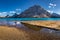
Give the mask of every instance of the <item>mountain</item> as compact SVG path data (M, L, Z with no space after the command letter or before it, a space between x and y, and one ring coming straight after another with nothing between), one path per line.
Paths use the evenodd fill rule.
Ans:
M15 18L60 18L60 15L56 13L51 13L53 14L50 13L39 5L35 5L27 9L18 15L17 14L16 12L13 16L10 17ZM7 14L6 18L8 16Z
M51 18L60 18L60 15L56 13L52 13Z
M11 17L16 18L17 18L18 14L16 13Z
M6 18L17 18L18 16L17 12L16 14L15 12L13 16L11 16L7 15Z
M18 17L23 18L48 18L52 15L50 13L45 10L45 9L38 5L35 5L31 7L26 10L20 14L19 15Z

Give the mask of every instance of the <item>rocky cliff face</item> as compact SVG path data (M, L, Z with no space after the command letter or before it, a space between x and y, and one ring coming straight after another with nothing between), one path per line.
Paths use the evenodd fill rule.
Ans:
M52 13L51 18L60 18L60 15L56 13Z
M35 5L31 7L26 10L19 15L18 17L23 18L46 18L51 16L51 14L45 10L45 9L38 5Z

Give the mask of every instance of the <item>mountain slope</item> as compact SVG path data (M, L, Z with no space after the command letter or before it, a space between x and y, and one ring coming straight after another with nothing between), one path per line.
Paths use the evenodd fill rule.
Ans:
M60 18L60 15L56 13L52 13L51 18Z
M49 17L52 15L50 13L45 10L40 6L39 5L35 5L31 7L26 10L19 15L18 17L22 17L25 18L25 17L29 18L33 17L36 18L34 17L38 18L42 18Z

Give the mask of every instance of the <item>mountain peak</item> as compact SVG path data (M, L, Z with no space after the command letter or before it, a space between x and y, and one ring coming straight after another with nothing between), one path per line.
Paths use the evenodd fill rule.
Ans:
M39 5L35 5L29 8L28 7L28 11L30 8L32 10L33 8L33 10L44 9Z
M52 13L51 17L54 18L60 18L60 15L56 13Z
M35 6L31 6L34 7L42 7L39 5L33 5Z
M24 18L26 17L31 18L35 17L39 18L42 17L42 18L46 17L50 17L50 13L48 12L43 8L39 5L35 5L31 7L26 10L19 15L18 17L23 17L21 18L25 17ZM37 15L37 16L36 17L36 15Z

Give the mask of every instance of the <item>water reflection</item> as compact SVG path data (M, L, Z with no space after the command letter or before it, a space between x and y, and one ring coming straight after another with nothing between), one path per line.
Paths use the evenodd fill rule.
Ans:
M23 28L26 27L22 24L20 23L22 22L16 21L18 22L10 21L0 21L0 25L11 25L15 26L19 28ZM41 32L51 34L55 35L60 36L60 31L53 30L51 29L43 28L39 31Z

